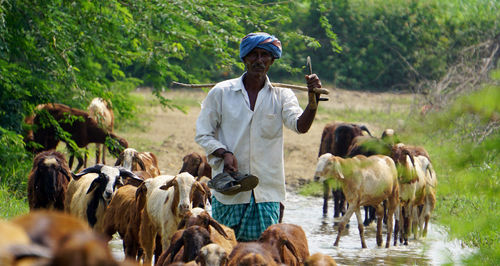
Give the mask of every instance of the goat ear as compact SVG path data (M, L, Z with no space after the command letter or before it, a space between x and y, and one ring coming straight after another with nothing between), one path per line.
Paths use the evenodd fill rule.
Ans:
M219 223L211 217L210 216L209 224L217 230L224 238L229 239L229 237L226 233L225 231Z
M83 170L77 174L73 174L73 178L76 180L78 180L80 177L89 173L100 173L101 170L103 166L102 164L98 164L91 167L89 167Z
M170 262L173 262L174 260L175 255L177 255L177 254L184 245L184 241L183 237L181 237L171 246L173 246L172 250L170 254Z
M93 190L97 188L102 181L103 179L99 177L95 179L94 179L86 193L87 194L91 193Z
M146 171L146 168L143 161L140 159L136 157L134 157L136 161L140 167L142 171Z
M121 165L124 158L122 157L124 157L124 153L122 152L121 152L117 159L115 163L115 166L117 166Z
M160 189L164 190L168 190L171 187L175 185L176 180L175 176L173 179L168 182L167 183L167 184L160 187Z
M281 237L281 244L280 242L281 247L283 246L283 245L287 247L293 255L299 262L299 264L302 262L298 255L295 247L293 243L289 241L289 240L286 236L283 235L282 239ZM283 262L284 260L284 251L282 254L282 250L284 249L280 248L280 255Z
M71 181L71 178L69 173L67 169L68 168L62 167L60 169L61 173L65 176L68 182Z

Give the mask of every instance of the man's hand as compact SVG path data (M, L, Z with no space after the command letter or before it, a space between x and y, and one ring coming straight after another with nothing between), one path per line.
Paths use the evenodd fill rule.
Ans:
M233 153L224 149L225 148L220 148L215 151L212 154L217 157L225 159L224 160L224 172L228 172L230 173L238 171L238 165L237 160Z
M314 92L314 88L321 88L321 82L319 78L316 74L312 74L310 75L305 75L305 78L307 82L308 92L308 104L310 108L314 110L317 109L317 104L319 100L320 96L320 94Z

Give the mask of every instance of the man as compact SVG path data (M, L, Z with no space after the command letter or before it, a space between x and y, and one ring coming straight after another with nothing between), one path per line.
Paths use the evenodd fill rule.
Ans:
M244 191L231 195L213 190L212 207L212 216L219 222L234 229L239 242L256 240L267 227L278 222L280 211L280 202L285 200L285 183L283 145L283 125L298 133L307 133L315 117L319 94L314 93L312 89L321 87L321 82L315 74L305 76L309 92L309 103L303 112L294 93L289 89L273 87L266 74L275 60L281 57L281 43L277 38L266 33L251 33L244 37L240 44L240 57L246 68L246 72L239 78L224 81L215 85L209 92L202 104L202 109L197 120L195 141L206 151L209 163L212 167L213 177L222 172L244 174L258 177L258 185L252 190Z

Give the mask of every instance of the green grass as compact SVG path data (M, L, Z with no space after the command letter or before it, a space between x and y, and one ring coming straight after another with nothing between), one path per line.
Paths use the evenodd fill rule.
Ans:
M0 185L0 219L9 219L29 212L29 209L26 197L21 198L14 196L14 194L5 187Z

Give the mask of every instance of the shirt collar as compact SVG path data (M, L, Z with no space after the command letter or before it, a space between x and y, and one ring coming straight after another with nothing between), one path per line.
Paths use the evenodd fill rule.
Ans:
M232 89L234 91L243 90L244 88L243 77L245 76L246 72L244 72L238 79L236 86L233 86ZM266 81L264 85L263 89L272 89L272 85L271 84L268 76L266 74Z

